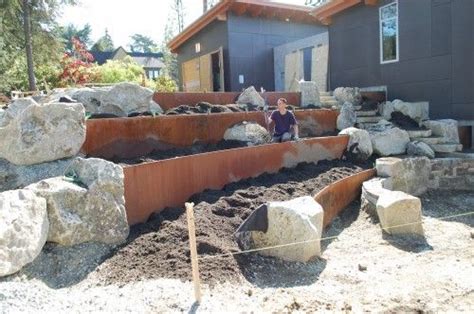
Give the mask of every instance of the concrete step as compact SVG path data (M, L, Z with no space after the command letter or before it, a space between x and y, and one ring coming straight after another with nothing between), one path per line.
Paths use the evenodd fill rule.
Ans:
M359 116L361 117L357 117L357 123L376 123L383 119L383 117L381 116Z
M431 129L428 129L424 130L406 130L410 138L421 137L429 137L433 134L432 133Z
M325 107L337 106L340 104L335 100L325 100L327 101L321 100L321 105Z
M432 136L428 137L411 137L410 135L410 140L415 141L420 141L430 145L442 144L442 143L444 139L443 137L436 137Z
M364 117L373 116L377 115L378 111L376 110L364 110L366 111L360 110L356 110L358 111L355 111L357 117Z
M336 99L332 96L320 96L320 101L336 101Z
M320 96L332 96L332 92L330 91L327 91L323 92L319 92Z
M377 123L357 123L357 126L361 129L368 129L373 126L377 125Z
M449 143L447 144L435 144L429 145L435 152L440 153L452 153L458 151L462 151L462 144Z

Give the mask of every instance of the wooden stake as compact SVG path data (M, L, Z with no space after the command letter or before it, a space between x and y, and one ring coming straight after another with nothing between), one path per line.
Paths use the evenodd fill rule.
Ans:
M195 230L194 215L193 211L194 203L185 203L187 219L189 236L190 250L192 270L193 282L194 283L195 297L197 303L201 303L201 298L200 281L197 254Z

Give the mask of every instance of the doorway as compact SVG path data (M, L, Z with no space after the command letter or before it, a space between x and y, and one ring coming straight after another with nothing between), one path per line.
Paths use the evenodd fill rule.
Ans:
M182 69L183 91L188 92L221 92L225 91L224 82L224 74L223 51L221 47L220 49L193 59L182 63Z

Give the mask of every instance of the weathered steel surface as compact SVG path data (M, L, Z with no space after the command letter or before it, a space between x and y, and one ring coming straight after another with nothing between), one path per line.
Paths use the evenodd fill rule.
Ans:
M324 216L323 223L324 227L328 226L336 216L360 195L363 182L377 175L375 169L370 169L358 173L337 181L329 185L315 195L314 198L324 209Z
M297 142L290 142L233 149L181 157L131 166L124 168L125 180L125 196L128 221L130 225L145 221L154 212L159 212L167 207L182 206L193 194L201 192L206 189L220 189L226 184L246 178L257 176L266 172L273 173L284 167L292 168L301 162L315 162L340 158L348 142L348 136L338 136L334 137L323 137L304 140Z
M237 123L244 121L254 121L265 127L264 112L243 112L241 113L224 113L185 115L162 116L88 120L86 139L81 151L89 156L100 157L109 159L114 157L127 158L132 158L144 155L154 150L189 146L196 142L213 143L220 141L228 128ZM311 130L311 136L320 136L326 133L335 131L338 112L329 110L305 110L295 112L296 117L300 124L302 131Z
M184 92L162 93L156 92L153 97L154 101L156 102L165 110L171 109L180 105L194 105L200 102L208 102L212 104L219 104L223 105L228 104L234 104L240 94L239 92L216 92L204 93ZM286 98L289 104L296 106L300 105L300 92L265 92L264 94L260 93L268 101L269 105L276 105L278 98Z

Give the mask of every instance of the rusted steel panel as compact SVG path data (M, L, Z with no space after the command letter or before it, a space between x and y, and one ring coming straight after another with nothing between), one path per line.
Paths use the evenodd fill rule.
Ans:
M217 113L208 115L204 114L164 116L87 120L86 139L81 151L89 156L108 158L118 157L123 158L132 158L141 156L154 150L167 149L173 147L182 147L189 146L196 142L213 143L220 141L228 127L243 121L254 121L265 127L264 112L243 112L241 113ZM310 136L320 136L330 132L334 132L336 127L337 112L329 110L307 110L295 112L302 129L311 131Z
M369 169L337 181L329 185L315 195L314 198L324 209L324 216L323 223L324 227L328 226L336 216L360 195L363 182L375 176L377 171L374 169Z
M159 212L167 207L182 206L193 194L201 192L206 189L220 189L226 184L246 178L257 176L266 172L273 173L284 167L292 168L301 162L315 162L326 159L339 159L348 143L349 136L315 138L299 141L232 149L169 159L143 164L124 167L125 181L125 196L128 221L130 225L145 221L154 212Z
M239 92L218 92L202 93L186 92L164 93L156 92L153 97L154 101L158 103L165 110L171 109L180 105L194 105L201 101L213 104L234 104L240 94ZM268 101L269 105L276 105L278 98L286 98L289 104L296 106L299 106L301 97L299 92L265 92L264 94L260 93Z

